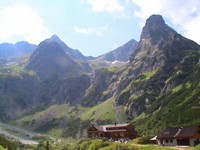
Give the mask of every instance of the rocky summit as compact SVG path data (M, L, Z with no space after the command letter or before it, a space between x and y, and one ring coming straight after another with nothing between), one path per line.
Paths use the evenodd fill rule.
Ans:
M43 133L52 134L61 137L82 138L86 136L86 130L91 123L100 124L131 122L135 124L137 129L141 135L156 135L165 125L172 126L195 125L200 123L200 117L197 115L200 110L199 100L200 94L200 47L197 43L178 34L175 30L168 26L160 15L152 15L147 20L143 28L139 42L132 40L115 50L96 58L83 56L80 52L69 47L55 35L47 39L40 43L30 56L22 57L20 61L8 64L2 63L0 67L0 120L14 123L19 126ZM113 65L115 61L119 61L117 65Z

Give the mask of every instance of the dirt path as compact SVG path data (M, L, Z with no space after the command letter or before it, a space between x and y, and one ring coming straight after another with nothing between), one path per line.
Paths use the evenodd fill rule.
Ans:
M161 149L164 148L169 148L173 150L173 149L176 150L189 150L187 149L191 147L187 146L173 146L169 147L154 145L151 146L160 147ZM135 144L129 144L136 147L149 147L149 145Z
M187 146L176 146L172 148L175 148L173 149L180 150L186 150L191 147Z

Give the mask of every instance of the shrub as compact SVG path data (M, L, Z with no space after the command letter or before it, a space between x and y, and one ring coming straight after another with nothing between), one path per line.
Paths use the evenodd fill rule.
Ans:
M200 144L196 146L195 147L196 150L200 150Z

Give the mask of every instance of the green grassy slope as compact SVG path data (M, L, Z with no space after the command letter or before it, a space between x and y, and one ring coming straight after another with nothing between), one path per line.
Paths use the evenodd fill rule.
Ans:
M127 120L124 109L122 106L116 106L114 102L114 98L111 98L106 101L102 103L96 105L92 107L84 107L80 105L76 106L77 107L72 107L67 104L53 105L50 107L44 110L22 118L16 121L17 125L22 126L32 130L44 133L49 134L52 136L60 137L64 137L81 138L86 136L86 130L91 124L92 123L100 124L115 123L115 122L122 123L126 121L128 121Z

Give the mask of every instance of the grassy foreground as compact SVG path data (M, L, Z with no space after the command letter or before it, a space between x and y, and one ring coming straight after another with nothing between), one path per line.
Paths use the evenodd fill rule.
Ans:
M0 150L5 150L1 145L0 146Z
M62 149L65 150L162 150L170 150L173 148L166 147L162 147L151 145L143 145L127 143L120 143L110 142L105 139L92 139L94 140L89 139L88 140L84 140L77 143L73 145L67 145L69 146Z
M46 141L40 142L38 146L27 147L21 146L20 147L21 150L179 150L200 150L200 145L195 146L197 147L192 147L182 148L180 149L176 147L166 147L148 144L136 144L135 141L131 141L127 143L120 143L110 142L106 139L86 139L88 140L83 140L76 143L72 143L70 144L66 142L65 144L61 143L56 143L52 141ZM16 147L11 147L11 149L7 148L10 150L14 150L19 148L18 146ZM5 150L5 145L4 147L0 145L0 150Z

